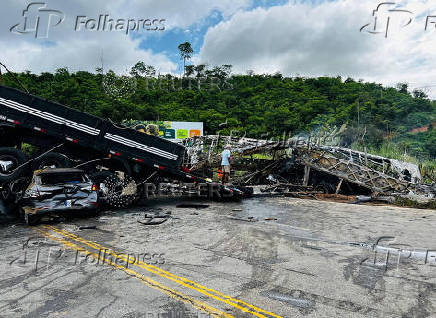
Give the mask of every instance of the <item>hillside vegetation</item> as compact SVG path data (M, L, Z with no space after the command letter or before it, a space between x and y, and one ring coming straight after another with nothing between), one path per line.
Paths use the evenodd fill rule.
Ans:
M307 78L299 77L284 77L280 74L268 75L256 75L251 72L247 75L231 75L231 65L226 65L209 69L205 65L188 66L184 80L170 75L157 76L154 68L139 62L132 69L129 76L120 76L110 71L104 74L100 68L94 73L80 71L71 74L65 67L53 73L34 74L27 72L13 75L9 73L3 76L5 85L22 89L15 77L33 94L64 104L70 107L119 122L128 119L186 121L201 121L205 123L205 131L210 134L222 133L229 134L231 130L256 138L279 137L285 132L295 134L312 131L321 126L340 126L346 123L348 128L343 135L342 144L346 146L365 147L373 152L383 152L397 156L408 154L421 160L436 159L436 129L432 129L431 123L436 121L436 102L429 100L423 91L409 91L406 84L400 84L395 88L386 88L379 84L334 77ZM430 129L426 132L412 134L411 129L430 125Z

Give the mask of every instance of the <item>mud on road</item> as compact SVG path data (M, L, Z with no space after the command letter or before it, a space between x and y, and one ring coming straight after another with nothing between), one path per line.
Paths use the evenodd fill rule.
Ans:
M180 207L180 200L151 200L144 206L126 210L104 212L98 217L89 219L83 218L50 221L33 228L18 223L1 226L1 240L0 317L11 317L254 317L434 317L436 313L436 245L434 228L436 211L380 206L366 206L289 198L255 198L236 203L199 202L188 202ZM146 216L166 215L167 220L157 225L143 225Z

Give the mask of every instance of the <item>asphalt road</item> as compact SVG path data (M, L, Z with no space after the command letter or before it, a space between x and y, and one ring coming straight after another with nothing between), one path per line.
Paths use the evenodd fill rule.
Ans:
M148 318L211 317L436 317L436 212L431 210L420 210L381 206L367 206L286 198L264 198L232 203L204 202L210 206L202 209L176 207L180 200L152 200L145 206L124 211L104 212L97 218L79 218L47 222L31 229L19 223L0 226L0 317L144 317ZM161 225L143 225L145 214L168 213L173 217ZM96 226L96 228L79 230L80 226Z

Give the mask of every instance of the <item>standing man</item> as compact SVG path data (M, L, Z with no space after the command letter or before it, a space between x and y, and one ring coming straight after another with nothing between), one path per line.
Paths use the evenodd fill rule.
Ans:
M221 161L223 175L222 178L222 184L224 184L228 183L230 175L230 165L231 151L230 153L231 146L229 145L227 145L221 155L222 155L222 163Z

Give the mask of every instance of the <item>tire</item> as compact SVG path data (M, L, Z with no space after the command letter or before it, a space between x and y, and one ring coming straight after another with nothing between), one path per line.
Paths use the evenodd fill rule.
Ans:
M130 177L126 176L123 180L114 175L105 180L105 183L108 190L108 194L106 198L107 204L113 208L126 208L132 205L135 201L137 197L137 190L136 184L134 180ZM130 186L136 187L136 190L131 191L135 193L125 194L121 193Z
M116 178L115 174L109 171L102 171L98 172L95 172L91 174L89 174L89 177L94 184L98 185L99 209L104 209L108 207L109 206L110 208L110 205L105 199L107 195L108 194L103 192L103 187L101 187L101 183L105 185L105 189L107 189L106 185L107 181L108 180L112 178Z
M39 170L45 167L50 166L54 166L57 168L70 168L71 166L71 162L68 157L62 154L54 152L50 152L50 153L45 154L41 157L33 161L32 168L34 170Z
M24 175L27 171L27 165L21 166L26 162L26 158L23 152L17 149L13 148L0 148L0 161L9 161L14 164L5 172L1 166L0 169L0 184L7 183L16 179ZM19 168L17 167L22 166Z
M120 192L123 188L124 189L130 185L136 186L135 181L131 177L127 176L122 180L115 174L109 171L103 171L94 173L89 176L91 180L95 183L99 185L99 196L103 198L105 203L109 206L113 208L125 208L130 206L138 201L139 190L137 187L135 193L129 194L125 194L121 195ZM103 193L100 184L104 183L107 193Z
M37 215L29 214L25 214L24 217L25 223L29 226L35 226L39 224L41 220L41 216Z

